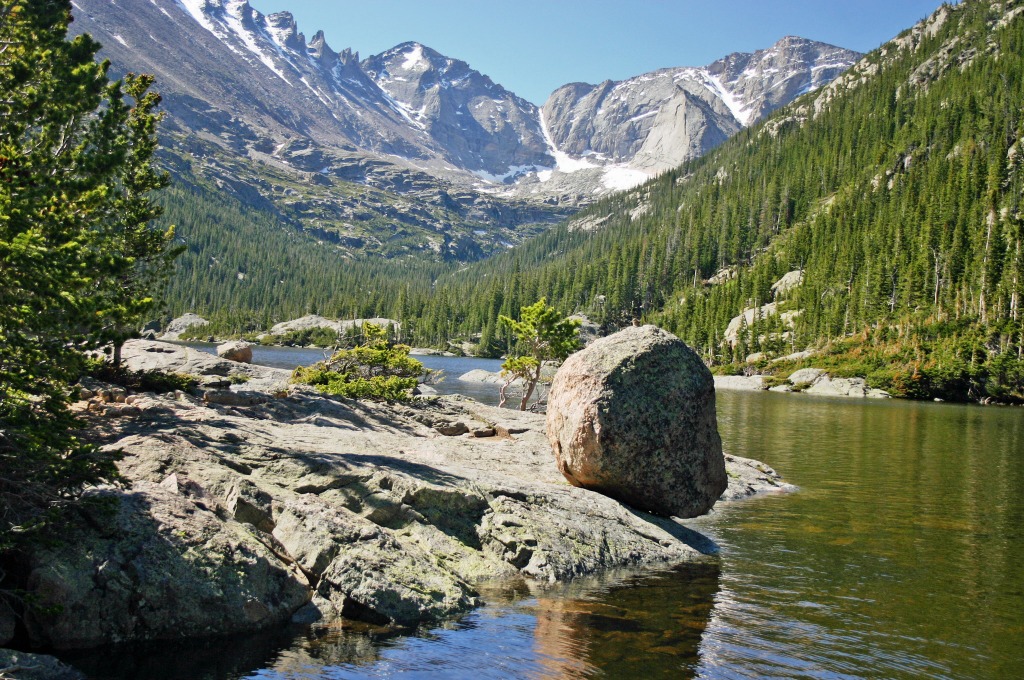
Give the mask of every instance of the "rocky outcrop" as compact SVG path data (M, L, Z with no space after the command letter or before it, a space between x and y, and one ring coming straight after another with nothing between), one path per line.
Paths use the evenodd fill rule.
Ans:
M59 648L82 648L137 639L168 639L250 631L285 622L308 598L303 576L295 567L278 559L271 544L253 526L221 518L219 506L208 490L182 472L159 483L137 480L128 492L104 491L93 494L93 500L113 501L114 513L104 503L84 504L74 530L75 541L34 553L27 588L41 601L24 615L27 633L35 644ZM59 611L47 610L59 604Z
M851 378L832 377L824 369L812 368L804 368L793 372L789 376L786 384L773 388L779 391L800 391L804 393L817 395L868 398L890 398L889 392L868 387L865 379L857 377Z
M26 566L24 584L40 608L25 614L22 633L36 644L68 649L106 643L257 630L291 619L306 622L342 616L378 623L411 624L450 616L477 604L476 581L519 575L550 582L621 565L702 560L717 550L710 541L675 521L627 508L607 496L565 484L552 458L541 415L488 407L464 398L450 397L390 405L328 399L302 386L256 392L251 383L269 384L284 371L227 362L174 345L131 341L125 349L130 361L211 371L233 368L270 374L252 378L245 391L201 390L197 394L129 394L133 415L93 421L109 447L124 452L119 466L127 487L94 489L74 520L74 542L37 551ZM729 474L751 482L737 493L778 488L779 481L762 472ZM215 391L247 397L228 405L208 397Z
M5 649L0 649L0 678L8 678L20 680L85 680L86 675L50 656Z
M778 316L780 324L787 328L792 328L795 319L801 312L800 310L788 311L780 311L778 303L773 302L759 307L745 309L737 316L731 319L723 334L723 340L733 347L738 345L740 334L744 333L758 321L774 316Z
M178 340L181 334L194 327L208 325L209 322L201 316L191 313L185 314L170 321L160 337L164 340Z
M812 368L805 368L792 372L784 383L770 386L769 376L759 375L746 376L734 375L727 376L714 375L715 389L747 391L800 392L813 395L870 398L890 398L890 394L886 391L869 387L864 378L846 378L832 377L824 369ZM810 353L804 352L793 355L794 359L806 358Z
M707 512L726 487L727 483L715 411L713 378L698 356L678 338L654 326L631 327L598 341L568 358L556 375L548 397L547 432L560 470L571 484L604 493L640 509L671 516L693 517Z
M803 270L795 270L787 273L772 285L771 290L773 297L777 297L784 296L793 290L802 285L804 278L804 274Z
M504 384L505 380L500 371L488 371L484 369L473 369L460 375L457 379L464 382L473 382L498 385ZM540 382L539 386L549 383L554 377L558 369L556 365L550 362L546 362L542 368ZM522 380L518 379L511 384L518 386L522 384Z
M550 166L552 162L539 121L536 106L500 86L462 61L447 57L419 43L407 42L365 60L361 65L378 86L392 98L411 124L435 140L449 162L478 173L482 178L497 181L513 177L524 170Z
M457 379L464 382L472 382L499 385L505 383L499 372L488 371L484 369L473 369L460 375Z
M789 375L788 382L795 386L807 386L812 384L826 373L823 369L811 368L798 369Z
M803 391L808 394L830 396L880 398L890 398L889 394L883 390L868 387L864 378L842 378L832 377L826 374L818 378Z
M732 376L714 375L714 382L715 389L747 391L761 391L767 389L765 376L760 375L746 376Z
M392 326L396 328L400 328L400 323L394 320L385 318L375 318L340 320L333 320L315 314L305 316L300 318L276 324L270 330L270 335L281 335L292 332L321 328L332 330L340 334L344 333L353 328L361 328L364 324L369 323L384 327Z
M769 48L752 53L734 53L704 67L684 67L661 69L618 82L606 81L596 85L572 82L553 91L542 110L545 130L556 155L558 172L542 177L541 191L559 183L562 173L589 176L577 186L585 195L608 188L622 189L622 179L630 185L699 156L801 94L825 85L856 61L862 55L825 44L789 36ZM629 180L629 171L637 178Z
M285 370L225 360L204 352L159 341L130 340L122 347L122 360L128 369L134 371L156 371L189 375L205 378L228 378L235 376L244 381L244 389L273 391L287 387L291 372ZM227 387L232 384L228 381L215 381L214 387ZM234 389L242 389L237 384Z
M217 346L217 356L226 360L241 363L251 363L253 353L251 344L243 341L231 341Z

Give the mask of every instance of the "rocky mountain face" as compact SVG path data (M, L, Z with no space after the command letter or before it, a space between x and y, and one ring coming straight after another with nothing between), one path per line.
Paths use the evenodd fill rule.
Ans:
M363 60L350 50L334 51L320 31L307 40L288 11L264 16L243 0L74 0L74 31L90 33L100 41L116 72L154 72L168 118L164 127L169 167L182 182L231 194L246 205L271 212L292 225L337 239L345 253L394 256L419 251L456 259L485 257L564 217L602 193L629 187L702 153L793 97L828 82L857 59L857 53L797 38L787 38L766 51L729 56L704 68L664 69L618 83L572 84L558 89L541 109L463 63L412 41Z
M552 162L539 121L537 107L498 85L463 62L446 57L418 43L405 43L362 62L363 69L397 105L414 128L426 132L443 151L447 161L490 181L502 181L522 166L545 166Z
M629 188L642 180L701 155L798 96L829 83L859 59L860 53L796 37L785 37L770 48L752 53L735 53L704 67L666 68L619 82L607 81L597 85L574 83L561 87L551 95L541 111L545 132L560 161L554 173L539 176L540 182L573 186L573 180L564 176L583 172L597 191Z

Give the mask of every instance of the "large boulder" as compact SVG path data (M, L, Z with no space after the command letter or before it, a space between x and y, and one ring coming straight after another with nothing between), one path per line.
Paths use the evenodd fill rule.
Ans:
M216 350L219 357L231 361L243 363L251 363L253 355L252 347L249 343L242 341L231 341L219 345Z
M604 493L636 508L663 515L693 517L707 512L728 485L716 416L714 386L711 373L696 354L675 336L654 326L631 327L600 340L568 358L556 375L548 397L547 431L560 471L571 484Z

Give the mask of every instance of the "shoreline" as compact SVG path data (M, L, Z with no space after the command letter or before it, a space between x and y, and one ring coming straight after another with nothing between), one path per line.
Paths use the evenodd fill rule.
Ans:
M107 448L124 451L119 466L127 488L99 488L88 494L117 506L112 516L84 506L76 516L75 544L35 551L27 566L26 587L39 597L40 608L61 604L60 613L27 613L19 635L44 649L77 649L119 642L188 638L262 630L290 622L311 623L340 617L399 627L446 619L479 605L476 583L514 577L553 583L617 567L714 560L718 546L682 522L637 511L598 493L570 486L558 472L544 430L544 416L487 406L463 397L430 397L393 405L330 399L306 388L287 385L288 371L225 361L199 351L159 342L131 341L123 354L129 369L155 368L198 375L209 383L236 372L250 377L246 383L182 393L129 395L125 404L105 404L102 413L81 403ZM730 485L722 499L734 500L762 492L791 490L771 468L755 461L727 455Z

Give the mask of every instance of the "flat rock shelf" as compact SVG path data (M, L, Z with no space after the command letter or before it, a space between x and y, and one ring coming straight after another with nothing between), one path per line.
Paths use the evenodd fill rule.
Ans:
M244 372L250 382L204 392L132 395L130 414L93 416L111 448L124 451L119 465L128 488L97 489L93 495L114 499L114 510L87 509L78 518L75 543L33 554L29 585L44 607L24 620L33 643L59 649L83 648L111 642L159 640L268 629L290 620L305 622L343 617L377 624L406 625L446 618L479 604L475 584L496 578L525 577L549 583L620 566L713 560L716 544L676 521L639 512L598 493L569 486L557 470L540 415L492 407L461 397L432 398L396 405L328 399L307 388L285 387L286 371L220 360L184 347L135 340L124 350L130 367L186 368L207 377ZM786 487L773 470L752 460L731 458L729 499ZM61 610L47 611L45 605L60 603Z

